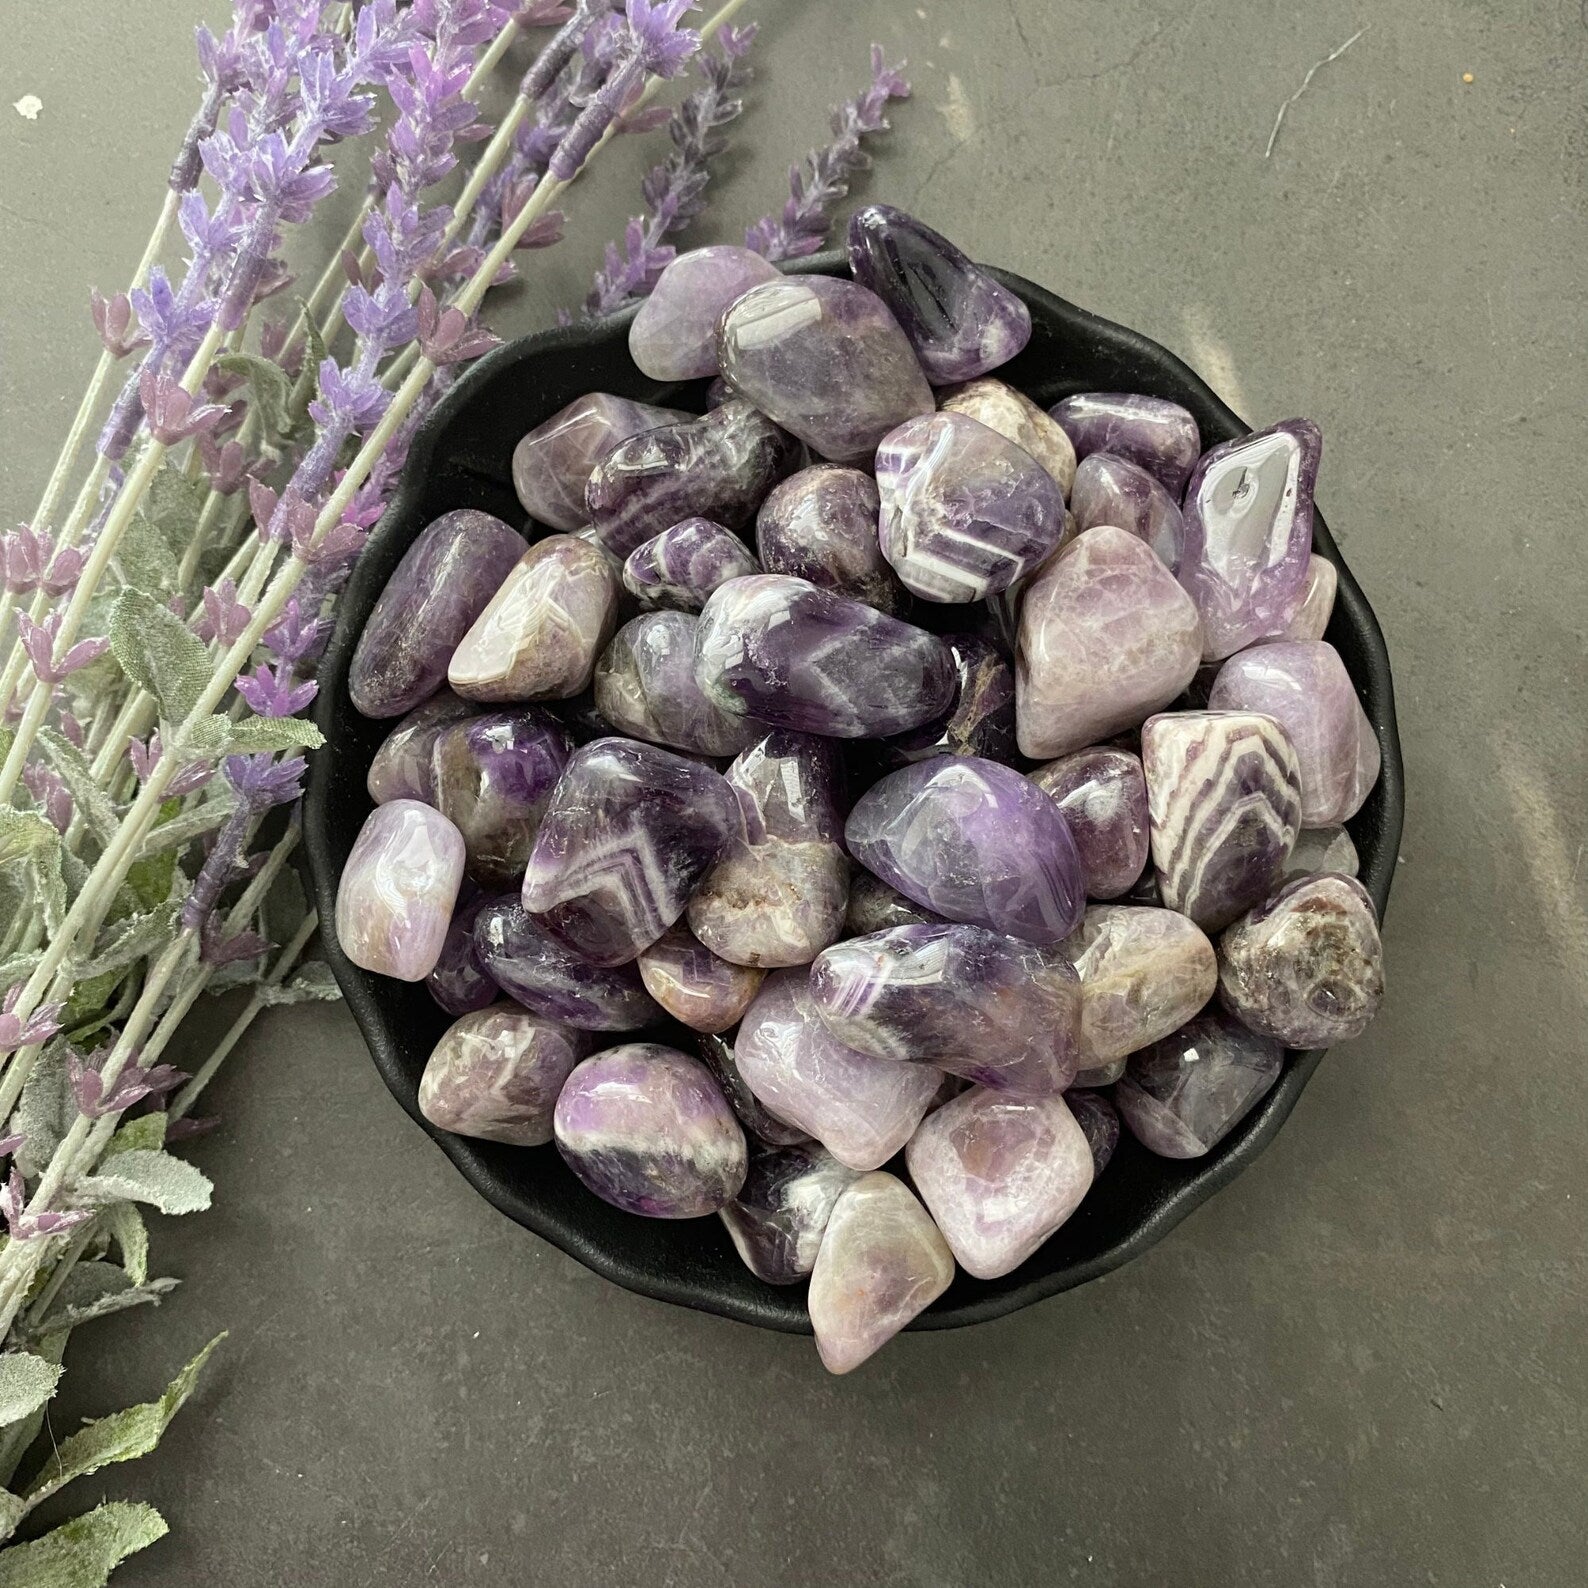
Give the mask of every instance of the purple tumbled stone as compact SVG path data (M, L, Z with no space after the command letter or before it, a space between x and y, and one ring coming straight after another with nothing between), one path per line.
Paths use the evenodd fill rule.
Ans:
M1009 1273L1030 1257L1075 1211L1094 1179L1094 1157L1086 1135L1062 1097L1016 1098L978 1086L953 1099L922 1121L905 1152L912 1181L961 1267L978 1279L994 1279Z
M731 581L715 591L703 610L697 635L696 677L707 697L727 711L738 711L775 726L840 738L872 738L900 732L936 718L949 708L956 682L952 653L939 637L796 577L766 574Z
M632 1030L661 1020L664 1014L645 989L638 967L634 963L608 967L595 965L547 931L523 907L516 897L490 899L478 914L474 929L475 951L483 967L500 989L530 1010L546 1018L589 1030Z
M1064 429L1045 411L1020 392L995 379L983 378L942 393L940 404L942 411L966 415L990 428L1025 450L1048 472L1067 499L1070 495L1077 468L1074 447Z
M831 1211L841 1193L860 1177L817 1144L803 1144L768 1153L753 1159L738 1197L719 1212L737 1253L755 1275L770 1284L794 1284L811 1273Z
M845 1374L859 1366L946 1291L955 1273L953 1254L926 1210L905 1185L894 1176L880 1171L864 1175L840 1195L830 1214L811 1277L807 1304L820 1358L830 1373Z
M334 929L343 951L352 962L366 970L412 983L425 980L441 954L463 876L465 845L457 828L434 808L414 800L397 799L376 807L365 821L344 864L337 891Z
M1219 990L1222 1003L1247 1028L1291 1048L1319 1048L1360 1035L1374 1017L1384 992L1383 954L1375 907L1365 889L1354 878L1333 874L1298 877L1226 929L1219 942Z
M719 370L715 333L722 314L750 288L779 278L778 269L762 256L742 247L720 245L697 248L678 255L660 274L630 325L628 344L631 357L640 371L656 381L672 382L715 376Z
M1153 1046L1133 1055L1112 1096L1127 1127L1147 1149L1167 1158L1188 1159L1205 1155L1260 1101L1279 1077L1284 1057L1279 1043L1252 1033L1222 1013L1210 1011Z
M1171 572L1178 572L1183 553L1184 526L1180 506L1153 474L1124 458L1095 451L1077 467L1070 505L1080 533L1104 523L1122 528L1148 544Z
M1031 336L1031 314L1020 298L976 265L949 240L914 217L884 204L867 204L852 214L847 233L847 252L854 279L878 294L902 326L929 381L936 386L968 381L1008 362L1025 347Z
M744 1129L762 1143L774 1147L808 1143L811 1139L806 1132L777 1118L760 1102L739 1071L732 1046L720 1033L699 1033L695 1046L702 1062L718 1082Z
M1065 1101L1086 1139L1093 1159L1094 1179L1101 1174L1110 1162L1118 1143L1121 1127L1118 1112L1104 1094L1092 1090L1073 1089L1065 1094Z
M589 522L584 498L592 470L619 444L643 432L679 423L691 417L677 410L651 406L603 393L583 395L524 436L512 456L513 484L523 507L535 520L562 531L574 531Z
M1153 716L1142 728L1142 760L1148 791L1151 849L1164 904L1187 915L1206 931L1217 931L1274 890L1301 825L1301 785L1297 756L1283 728L1271 717L1243 712L1187 712Z
M674 525L632 550L624 564L623 581L627 590L647 608L669 608L698 613L713 590L730 579L760 572L762 567L740 537L708 519L693 516Z
M1290 641L1322 640L1332 616L1338 587L1338 573L1334 564L1314 552L1309 559L1301 603L1295 615L1279 637Z
M543 711L530 707L482 714L447 727L438 735L432 752L436 807L460 830L467 848L466 874L483 886L502 887L518 882L529 856L543 815L574 746L565 728Z
M810 995L817 1013L838 1041L877 1058L928 1064L992 1088L1030 1096L1059 1094L1074 1079L1079 1051L1080 983L1070 963L1029 943L974 926L948 923L904 926L836 944L815 960L810 971Z
M1079 461L1096 452L1106 452L1139 465L1159 480L1178 503L1202 448L1196 419L1181 404L1140 394L1093 392L1067 397L1050 409L1051 415L1068 433Z
M359 640L349 669L348 687L354 706L367 718L399 717L429 698L445 682L452 653L525 550L523 538L505 523L483 512L463 508L443 515L425 528L408 549L377 600Z
M843 825L839 807L841 772L837 748L831 741L782 730L758 731L758 741L742 752L724 774L737 802L739 818L727 848L699 885L688 906L688 921L696 936L715 953L737 964L769 968L807 964L841 933L847 900L849 864L843 845Z
M985 599L1033 571L1059 545L1064 525L1064 500L1057 482L1028 452L980 422L960 413L940 412L908 420L884 436L876 452L876 476L880 496L879 545L905 587L926 600L958 604Z
M445 1032L428 1059L417 1090L420 1112L434 1125L451 1133L526 1147L544 1145L553 1139L553 1111L564 1082L590 1046L586 1034L537 1017L516 1005L502 1003L464 1015Z
M879 1167L905 1145L939 1086L940 1074L926 1065L902 1064L860 1053L835 1039L815 1010L805 969L795 968L770 973L740 1024L733 1050L739 1073L761 1104L780 1119L814 1137L847 1166L862 1171Z
M602 1199L630 1213L672 1219L698 1217L718 1211L736 1196L746 1177L749 1153L742 1129L717 1083L695 1058L656 1043L632 1043L598 1052L577 1066L565 1083L555 1106L554 1129L558 1151L584 1185Z
M1208 709L1256 712L1272 717L1283 727L1296 753L1301 777L1303 825L1307 828L1337 826L1356 814L1379 777L1381 758L1379 743L1344 664L1334 647L1323 641L1282 641L1256 645L1225 661L1209 694Z
M1017 728L1020 748L1026 756L1043 759L1061 755L1140 724L1147 716L1172 702L1193 678L1200 657L1201 629L1194 603L1147 545L1125 530L1104 524L1079 535L1030 582L1021 604L1016 655Z
M710 952L681 921L638 956L637 965L646 989L661 1007L691 1029L704 1033L719 1033L736 1024L758 991L764 972L729 962Z
M1295 876L1327 872L1356 877L1360 869L1359 855L1349 832L1343 826L1302 830L1283 868L1283 880L1288 881Z
M856 282L820 275L785 277L751 289L725 313L718 330L717 348L722 372L736 391L823 457L840 463L869 457L885 434L910 417L934 410L932 391L903 330L880 298Z
M610 966L630 962L680 917L697 883L727 845L738 815L732 790L717 771L653 746L628 739L610 737L582 746L571 758L546 813L523 879L523 904L548 930L596 964Z
M444 728L472 716L477 708L445 688L407 714L388 735L375 754L366 777L369 797L378 804L405 797L433 805L435 798L432 752L436 739Z
M1015 753L1015 679L1010 665L991 642L975 634L944 635L956 665L956 688L953 704L944 716L886 741L886 758L895 765L912 763L943 754L980 756L991 760L1010 761Z
M925 909L864 869L857 867L852 870L843 934L847 937L865 936L899 926L940 922L942 918L934 912Z
M1145 780L1139 758L1128 751L1096 746L1064 757L1032 771L1030 779L1053 799L1063 813L1080 859L1086 895L1090 899L1113 899L1125 894L1141 875L1149 856L1148 812Z
M951 921L965 922L1043 945L1058 943L1079 923L1085 902L1079 858L1063 816L1051 798L1011 768L978 757L943 757L888 774L855 804L844 830L851 856L890 885Z
M618 611L619 585L606 552L578 536L554 535L535 543L518 562L453 653L447 674L456 692L481 702L567 699L589 687L595 662L611 635Z
M764 571L795 576L893 615L906 611L911 600L882 554L878 539L879 492L874 478L858 469L822 464L799 471L775 487L762 504L757 517L756 534L758 552Z
M695 614L669 610L643 614L621 627L596 666L594 681L595 706L619 733L695 754L731 757L761 736L760 726L722 710L703 695L693 673L699 620Z
M474 937L474 929L479 916L496 901L491 895L481 893L456 907L450 921L441 954L425 982L434 1001L448 1013L458 1016L485 1008L497 999L499 990L479 956Z
M1178 576L1196 603L1203 622L1205 659L1220 660L1267 636L1282 634L1296 617L1305 596L1313 533L1313 495L1322 449L1321 434L1312 422L1296 418L1210 450L1199 461L1184 495L1184 549Z
M593 536L620 562L642 543L690 516L706 517L734 531L748 523L770 487L793 467L799 450L793 438L745 401L735 399L702 416L636 436L614 448L592 472L585 496Z

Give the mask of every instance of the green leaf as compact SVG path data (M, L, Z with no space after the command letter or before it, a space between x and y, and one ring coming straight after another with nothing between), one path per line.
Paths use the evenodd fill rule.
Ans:
M244 377L255 414L270 435L279 438L289 433L294 425L290 409L291 379L275 362L249 352L236 352L222 355L215 359L215 366L223 371Z
M17 1330L22 1343L30 1343L73 1330L83 1324L142 1305L156 1305L180 1283L174 1278L160 1278L143 1284L127 1284L87 1302L55 1305L41 1323Z
M42 958L42 950L34 949L13 954L0 961L0 990L7 990L18 982L24 982L30 978ZM0 906L8 902L0 895ZM4 910L0 910L0 920L5 918Z
M38 1055L26 1079L17 1105L8 1128L26 1138L15 1154L16 1165L27 1176L40 1174L55 1152L77 1112L66 1069L67 1043L58 1040L52 1042Z
M158 1152L164 1145L167 1117L164 1111L156 1111L123 1121L107 1145L102 1161L108 1161L118 1155L134 1151Z
M225 1335L217 1335L187 1364L157 1400L137 1405L88 1424L61 1442L26 1489L23 1496L33 1505L76 1478L90 1474L108 1464L140 1457L154 1449L170 1421L190 1396L206 1361ZM6 1588L5 1578L0 1577L0 1588Z
M158 1512L145 1502L106 1502L38 1539L0 1551L0 1588L102 1588L119 1563L162 1538L170 1529Z
M310 961L301 966L287 982L277 985L261 987L257 995L260 1003L266 1006L296 1004L311 1001L335 1001L343 996L328 966L322 961Z
M114 559L123 584L151 595L168 595L177 589L180 578L179 560L166 535L142 515L133 517L118 543Z
M180 556L190 542L208 494L208 483L201 478L189 477L183 467L168 462L155 474L140 509L140 515L158 529L173 553Z
M37 891L39 904L47 932L52 936L60 930L71 896L65 876L66 862L72 862L76 871L81 874L81 863L58 844L31 857L30 868Z
M60 851L61 840L53 825L37 812L8 808L0 810L0 866L19 858L35 860L42 854Z
M110 970L100 975L87 978L77 977L62 1017L63 1028L71 1032L79 1039L91 1033L83 1029L96 1019L107 1007L111 997L126 975L125 970Z
M101 1224L114 1241L121 1255L123 1269L133 1284L143 1284L147 1278L148 1264L148 1237L146 1225L136 1205L130 1201L110 1204L100 1215Z
M78 1204L92 1206L123 1199L147 1203L168 1214L179 1215L205 1210L210 1204L212 1184L193 1164L161 1151L134 1148L105 1161L100 1172L77 1180L74 1195Z
M211 664L206 648L178 617L152 596L131 588L120 591L112 610L109 627L111 649L127 676L156 697L163 717L174 724L185 720L210 680Z
M129 872L130 883L141 867L148 867L145 877L150 888L157 877L164 876L165 884L156 897L144 900L146 908L169 896L175 863L174 851L211 831L223 822L235 806L235 801L222 784L216 790L198 806L159 823L146 836L138 851L140 859ZM138 889L141 896L146 890L141 882Z
M119 824L119 815L114 804L97 779L85 754L61 734L47 727L40 727L37 741L46 759L62 779L72 797L78 817L101 846L109 842Z
M163 950L170 945L181 906L180 899L170 899L144 914L128 917L106 929L95 944L94 951L76 964L75 975L85 978L100 976L112 971L122 972L136 961Z
M322 734L310 721L297 717L268 718L247 717L232 724L230 751L239 752L281 751L300 748L317 749L325 742Z
M26 1418L51 1398L62 1372L61 1366L25 1352L9 1351L0 1355L0 1426L8 1425Z
M20 1497L4 1489L0 1489L0 1540L9 1538L26 1514L28 1506ZM34 1415L42 1418L42 1411ZM4 1556L0 1554L0 1562L4 1562Z

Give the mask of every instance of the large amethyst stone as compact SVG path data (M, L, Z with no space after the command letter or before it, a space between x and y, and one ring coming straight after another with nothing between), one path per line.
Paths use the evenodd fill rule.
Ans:
M1178 572L1183 554L1184 528L1180 506L1155 476L1129 460L1098 451L1089 455L1077 468L1071 496L1071 507L1079 533L1105 523L1126 530L1148 544L1171 572Z
M1065 818L1080 859L1086 894L1089 899L1113 899L1126 893L1142 874L1149 854L1148 809L1145 780L1139 758L1129 751L1097 746L1063 757L1033 771L1030 779L1055 801Z
M1079 461L1098 451L1120 456L1150 472L1178 502L1201 450L1197 423L1188 410L1171 401L1138 394L1096 392L1074 395L1055 405L1049 412L1070 436Z
M822 464L799 471L775 487L762 504L757 517L757 546L764 571L795 576L893 615L904 613L911 600L882 554L878 539L879 493L875 479L858 469Z
M708 519L696 517L683 520L633 549L623 567L623 583L632 595L648 608L669 608L698 613L713 590L730 579L760 572L762 567L740 537Z
M678 255L664 269L631 322L628 341L631 358L642 373L658 381L671 382L716 376L719 369L715 334L722 314L750 288L778 278L778 269L762 256L742 247L720 245L697 248Z
M804 1144L764 1154L753 1160L737 1198L719 1212L737 1252L753 1273L766 1282L780 1285L793 1284L811 1273L832 1209L840 1195L860 1177L817 1144Z
M982 378L941 394L941 411L968 416L995 431L1026 451L1046 470L1068 500L1077 469L1074 447L1064 429L1045 411L1019 391L994 379Z
M981 756L992 760L1011 761L1015 752L1015 676L1001 653L987 640L971 633L944 636L955 661L956 687L953 705L943 717L887 741L886 758L897 764L908 764L944 754Z
M436 799L432 754L434 744L443 729L474 714L475 706L444 689L408 713L388 735L375 754L366 779L370 798L378 804L397 799L413 799L432 805Z

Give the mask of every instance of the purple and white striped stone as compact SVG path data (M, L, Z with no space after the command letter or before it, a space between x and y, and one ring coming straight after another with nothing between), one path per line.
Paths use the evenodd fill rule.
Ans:
M1089 899L1111 899L1125 894L1141 875L1149 855L1148 813L1145 781L1139 758L1128 751L1096 746L1053 761L1029 774L1033 782L1051 796L1063 814L1080 858L1086 894Z
M885 754L894 764L909 764L944 754L979 756L998 761L1012 761L1015 751L1015 690L1013 670L993 643L975 634L944 635L956 667L956 690L952 706L943 717L888 740Z
M431 755L435 742L444 728L471 717L477 708L445 688L407 714L383 741L372 761L366 778L369 797L377 804L405 798L428 804L435 803L435 782Z
M474 929L480 915L495 902L491 894L481 893L465 901L461 898L453 913L440 956L426 979L426 986L435 1002L450 1015L459 1016L486 1008L496 1000L500 990L480 959L474 938Z
M1068 499L1077 471L1075 450L1066 432L1049 414L1017 390L993 378L981 378L942 393L940 404L941 411L966 415L999 433L1031 455L1050 475Z
M654 380L668 382L705 378L719 373L715 331L723 313L750 288L780 277L776 266L747 248L720 244L681 252L668 264L642 302L629 330L628 346L636 367Z
M884 557L878 541L879 492L874 478L858 469L822 463L793 474L770 491L757 515L756 542L764 571L794 576L896 616L907 611L911 600Z
M1094 1182L1110 1162L1118 1143L1121 1127L1118 1112L1104 1093L1075 1088L1065 1094L1065 1102L1086 1138L1092 1155L1094 1170Z
M1070 503L1079 533L1104 523L1127 530L1148 544L1171 572L1177 572L1182 558L1184 533L1183 518L1179 505L1156 477L1130 460L1099 451L1088 456L1077 469Z
M722 1032L737 1023L757 992L765 972L726 961L708 950L681 921L640 954L636 963L646 989L661 1007L691 1029L704 1033Z
M708 518L690 517L674 525L636 547L624 563L623 582L626 589L647 608L669 608L698 614L713 590L730 579L761 572L761 564L738 536Z
M809 1143L762 1154L753 1160L738 1196L719 1213L737 1252L753 1273L770 1284L794 1284L811 1272L836 1199L860 1177L817 1144Z
M1139 394L1094 392L1067 397L1049 411L1069 435L1079 461L1099 451L1122 457L1149 471L1178 502L1201 449L1199 429L1193 416L1178 403Z
M732 1045L719 1033L699 1033L695 1048L701 1061L718 1082L745 1131L767 1146L779 1147L810 1143L810 1138L805 1131L778 1118L763 1105L740 1073Z

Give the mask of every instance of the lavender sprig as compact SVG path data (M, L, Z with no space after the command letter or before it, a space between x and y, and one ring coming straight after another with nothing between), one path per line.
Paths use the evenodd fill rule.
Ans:
M847 195L852 176L872 163L862 144L862 137L889 129L884 109L890 99L910 97L910 85L902 75L903 64L894 69L886 66L881 45L871 45L872 82L864 94L837 107L831 117L832 142L810 154L803 166L790 167L790 197L779 216L767 215L745 230L745 246L775 262L816 253L824 245L832 222L831 209Z

